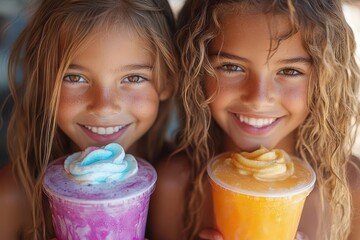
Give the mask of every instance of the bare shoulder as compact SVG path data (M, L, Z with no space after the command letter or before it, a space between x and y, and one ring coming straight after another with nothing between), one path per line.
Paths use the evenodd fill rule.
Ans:
M155 167L158 175L158 177L154 194L154 200L157 196L162 198L158 200L168 200L172 199L175 200L170 202L167 204L172 204L182 203L189 181L189 174L190 170L189 163L189 159L183 154L178 154L178 155L166 157L157 163Z
M150 239L177 239L181 236L183 215L186 191L187 191L189 180L189 160L184 153L173 156L164 158L155 166L158 174L158 179L156 184L156 188L151 198L149 213L149 227Z
M18 239L18 235L20 231L24 224L25 212L25 204L23 201L24 197L21 192L20 189L16 183L12 172L12 168L10 164L0 167L0 222L1 236L5 239Z
M155 166L159 176L159 183L168 184L174 184L174 183L178 186L179 184L184 185L182 184L187 184L187 182L189 178L189 169L190 171L189 158L184 154L177 154L177 155L165 157L165 158L158 162L159 163Z
M352 195L353 211L353 217L351 233L348 239L349 240L351 240L360 239L360 228L357 226L360 226L360 159L354 156L353 155L349 162L348 173L348 178L351 190Z

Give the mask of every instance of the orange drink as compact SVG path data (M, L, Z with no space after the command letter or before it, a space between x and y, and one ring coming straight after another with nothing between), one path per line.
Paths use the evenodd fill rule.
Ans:
M305 162L295 157L291 157L281 150L277 149L270 151L263 147L258 150L251 153L228 153L222 154L216 157L209 162L207 170L212 188L215 222L216 226L223 236L225 240L243 240L247 239L256 240L294 240L304 204L306 198L313 188L315 181L315 174L311 167Z

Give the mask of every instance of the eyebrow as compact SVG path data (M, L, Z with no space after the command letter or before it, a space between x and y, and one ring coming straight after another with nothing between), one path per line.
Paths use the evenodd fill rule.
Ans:
M142 64L130 64L128 65L127 65L120 67L115 70L116 72L121 71L138 70L153 70L153 66L152 65ZM70 64L69 67L69 69L76 69L85 71L89 70L87 68L77 64Z
M224 52L220 52L216 53L211 53L210 52L209 57L220 57L229 59L234 60L246 62L250 62L248 59L235 55ZM287 64L301 63L310 64L312 63L312 59L309 57L293 57L295 58L283 59L278 61L278 63Z
M311 58L309 57L310 58L304 57L294 57L296 58L292 58L280 60L279 59L278 63L287 64L300 63L311 64L312 62Z
M247 62L249 62L249 60L245 58L235 55L224 52L215 52L217 53L213 52L215 53L211 53L210 52L209 57L219 57L235 60Z
M153 68L153 66L152 65L142 64L129 64L131 65L126 65L122 67L121 66L118 70L145 70L152 70Z

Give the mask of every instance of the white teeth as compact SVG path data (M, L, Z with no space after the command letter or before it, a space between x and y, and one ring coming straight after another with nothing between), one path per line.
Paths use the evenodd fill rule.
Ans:
M239 117L240 122L242 122L257 128L261 128L268 125L272 124L276 119L277 118L249 118L242 115L237 115L238 119Z
M109 135L117 132L123 128L123 126L108 127L104 128L106 127L99 127L85 126L86 128L94 133L101 135Z

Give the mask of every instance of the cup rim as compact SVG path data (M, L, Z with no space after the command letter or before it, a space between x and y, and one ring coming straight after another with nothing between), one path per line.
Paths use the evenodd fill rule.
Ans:
M281 198L293 196L306 192L310 193L313 189L315 185L316 179L316 175L313 169L308 162L304 161L298 157L293 155L290 155L291 158L295 158L304 167L309 170L310 174L310 180L301 186L297 187L294 189L273 193L269 192L256 192L237 188L230 185L216 178L213 173L211 167L215 160L223 156L225 156L235 152L236 151L229 151L213 156L207 164L207 173L209 178L216 184L220 187L233 192L240 194L258 197Z
M73 197L69 195L65 195L60 192L54 191L47 185L47 181L45 179L45 175L42 184L44 192L49 199L58 199L62 201L65 201L73 203L81 204L117 204L129 201L133 201L134 199L141 198L148 195L149 196L154 192L156 184L157 179L157 175L156 171L152 165L147 161L141 158L137 157L136 158L140 165L151 170L151 174L152 178L146 187L142 188L140 192L129 193L125 196L119 196L111 198L112 197L106 198L91 199L79 198ZM48 168L49 168L58 163L64 160L65 156L55 160L49 164ZM100 183L96 186L100 186L103 184L111 185L118 184L122 183Z

